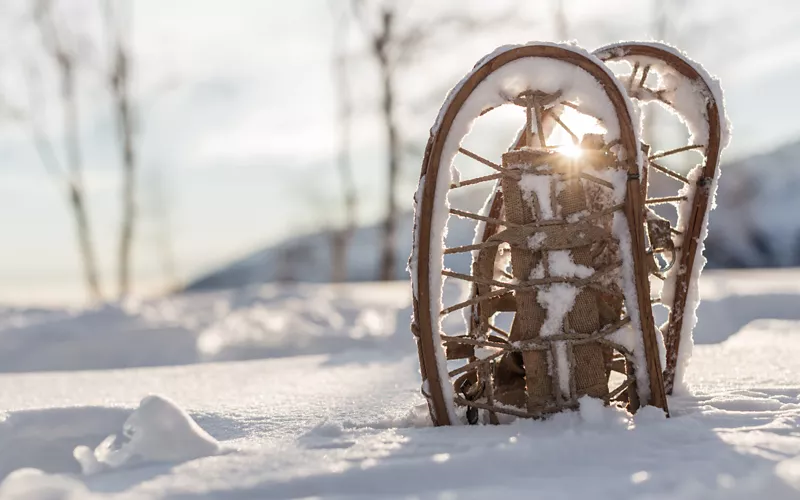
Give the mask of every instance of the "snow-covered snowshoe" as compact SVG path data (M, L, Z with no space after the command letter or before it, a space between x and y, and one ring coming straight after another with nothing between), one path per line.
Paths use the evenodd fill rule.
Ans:
M417 339L425 395L434 424L495 423L514 417L539 417L579 406L579 397L590 396L634 410L645 403L668 410L651 304L642 175L645 160L634 123L634 111L624 86L600 60L573 46L530 44L499 49L481 60L449 94L432 129L425 153L415 204L414 242L410 264L414 292L412 329ZM506 104L524 111L525 122L510 150L497 162L466 149L464 141L477 119ZM461 197L455 192L489 185L494 186L482 211L457 208ZM445 247L447 231L466 220L476 224L474 243ZM490 169L488 173L463 181L453 163L459 153ZM470 283L469 295L445 306L442 292L450 280ZM445 268L446 258L471 255L471 270L453 271ZM467 325L453 332L454 317L463 312ZM578 129L589 121L595 126L590 134Z
M594 52L603 61L629 63L615 66L622 72L617 76L623 83L630 97L642 103L657 102L673 112L688 128L689 135L688 144L677 148L648 154L643 173L642 187L647 207L645 214L651 263L651 275L662 283L653 286L662 290L654 300L669 308L669 319L661 328L666 349L664 380L667 394L671 394L676 383L681 383L692 348L692 331L696 323L696 309L699 303L698 280L705 263L703 248L709 213L712 207L719 173L718 165L722 148L726 146L729 134L720 85L699 65L668 45L649 42L625 42L604 47ZM701 162L691 169L670 168L663 163L672 159L686 159L692 150L703 155ZM677 207L671 221L655 211L666 203Z

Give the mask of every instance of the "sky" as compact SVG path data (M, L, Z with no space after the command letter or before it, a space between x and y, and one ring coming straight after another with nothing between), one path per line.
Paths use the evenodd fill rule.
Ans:
M134 90L139 116L140 216L134 258L135 291L146 296L167 286L158 250L162 235L170 235L178 278L184 282L214 267L290 236L337 223L340 217L335 169L336 136L332 82L330 3L320 0L282 2L253 0L135 0L131 27L135 59ZM85 299L72 222L67 211L63 190L48 176L35 153L29 130L30 98L21 63L37 43L23 16L26 2L17 3L16 15L4 15L0 54L0 88L4 100L23 111L21 118L0 117L0 304L80 304ZM722 80L735 135L725 158L732 159L771 149L800 136L800 121L795 119L800 97L794 90L800 75L800 6L793 0L767 0L760 2L671 0L676 13L666 39L680 46ZM426 134L444 94L482 56L501 44L555 39L550 22L554 1L456 2L408 1L409 26L448 12L454 7L486 18L513 6L516 19L463 36L441 33L399 72L400 123L409 146L399 198L410 206ZM102 48L90 48L80 75L81 132L91 217L105 292L112 297L119 214L120 165L108 95L102 86ZM381 217L385 190L383 183L384 139L376 113L379 96L374 65L364 47L361 28L353 24L350 45L356 102L353 149L364 224ZM590 49L615 40L652 38L652 2L613 0L600 5L592 0L565 0L571 38ZM94 1L65 0L63 17L91 40L99 36ZM37 106L56 146L60 148L59 111L52 74L43 70L46 92Z

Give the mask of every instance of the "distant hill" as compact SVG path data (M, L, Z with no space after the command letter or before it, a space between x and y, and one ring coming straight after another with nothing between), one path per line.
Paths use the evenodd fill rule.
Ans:
M711 267L723 268L768 267L787 267L800 266L800 140L764 154L755 155L739 161L727 163L723 167L717 199L719 207L712 213L706 253Z
M717 198L718 206L712 213L706 252L710 267L725 268L800 266L800 141L781 147L775 151L724 164ZM324 232L294 238L264 249L202 276L188 285L187 289L195 290L227 288L276 281L327 282L331 276L331 234ZM348 255L348 281L372 281L378 274L380 239L380 227L374 225L357 228ZM407 277L406 264L411 248L412 217L410 211L401 214L398 232L398 262L394 273L398 279ZM472 243L474 232L472 223L458 220L449 228L448 247ZM460 203L475 211L485 200L485 192L477 192L459 199ZM446 265L453 269L467 270L469 265L469 254L449 257Z
M332 234L324 230L317 233L292 238L274 246L270 246L200 277L187 286L187 290L203 290L235 287L275 281L326 282L331 279L331 248ZM373 281L378 276L381 228L378 224L357 228L348 251L348 281ZM412 214L410 210L402 213L399 219L397 252L398 260L394 274L397 279L408 278L407 261L411 252ZM474 235L474 226L472 222L459 219L450 224L447 242L448 246L464 245L472 242ZM473 190L458 198L459 206L476 212L486 199L486 190ZM450 268L467 270L471 259L468 253L456 256L448 256L446 263Z

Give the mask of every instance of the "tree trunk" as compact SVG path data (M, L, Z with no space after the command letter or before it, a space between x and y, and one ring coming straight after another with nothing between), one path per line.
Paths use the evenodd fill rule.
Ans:
M658 134L660 125L659 120L659 114L661 111L657 105L653 103L646 104L650 109L644 112L643 137L644 141L651 146L653 151L657 151L663 147L659 140ZM668 5L666 1L662 0L652 0L651 6L653 38L657 41L665 41L666 39L669 16Z
M555 18L556 38L563 43L569 40L569 28L564 4L566 0L557 0Z
M85 281L90 298L94 301L102 300L103 296L100 287L96 259L91 237L91 231L85 199L85 192L82 171L82 162L80 146L78 110L75 93L75 77L71 61L63 58L59 61L61 73L61 94L64 110L64 136L69 168L68 195L75 220L77 237L82 261Z
M348 274L348 251L357 222L357 193L354 180L350 151L352 112L352 101L348 77L348 69L346 52L347 28L347 13L341 15L341 19L335 19L333 70L338 104L337 119L338 145L337 167L341 183L344 214L344 219L342 227L333 231L331 235L332 255L332 262L331 281L336 282L342 282L347 280Z
M117 98L118 125L123 151L122 218L118 252L118 294L120 298L125 297L130 291L130 265L135 223L137 213L135 196L136 190L136 172L135 153L133 143L133 126L129 99L128 94L127 63L123 63L123 75L120 79Z
M396 187L399 170L400 153L398 133L395 121L394 96L391 71L387 58L382 56L380 63L383 91L382 113L388 140L387 207L386 217L383 223L382 252L380 268L380 280L385 281L395 279L396 247L396 224L397 220Z

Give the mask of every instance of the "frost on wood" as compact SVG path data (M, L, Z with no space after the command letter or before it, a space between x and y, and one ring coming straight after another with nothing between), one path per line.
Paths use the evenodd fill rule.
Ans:
M420 228L418 223L414 223L414 229L412 251L409 258L408 269L411 277L413 297L418 297L418 281L417 277L418 273L418 269L419 249L418 250L419 232ZM417 190L414 195L413 204L414 211L416 212L421 203L421 199L425 184L425 175L422 175L419 181Z

